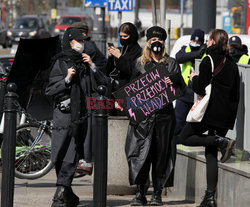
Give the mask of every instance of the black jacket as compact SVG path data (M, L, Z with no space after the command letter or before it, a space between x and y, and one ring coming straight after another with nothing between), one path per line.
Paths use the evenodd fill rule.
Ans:
M236 63L238 63L240 58L241 58L242 55L248 55L246 51L243 51L239 49L233 47L231 48L230 49L230 55L235 62ZM249 65L250 63L250 59L248 63Z
M161 176L160 180L158 184L162 187L167 186L169 187L174 185L173 184L174 168L176 155L176 146L174 137L175 125L175 116L173 107L172 103L165 107L149 117L145 120L139 123L139 125L134 125L130 124L128 130L125 149L126 155L128 161L129 169L129 180L131 185L137 183L138 176L148 156L149 151L151 147L152 140L154 140L157 133L162 134L156 139L160 139L160 145L153 146L153 150L157 151L157 153L162 159L157 169ZM170 73L170 78L175 85L181 85L185 84L182 78L180 68L178 63L174 59L169 57L166 62L166 68ZM137 71L137 75L139 75L148 69L152 68L157 63L152 60L152 61L143 66L141 64L139 59L136 64L135 71Z
M142 52L142 49L137 42L123 47L121 49L122 56L118 59L114 57L113 56L108 58L107 69L107 75L119 81L119 88L123 86L128 83L131 79L131 77L135 63L137 58L141 56Z
M202 121L210 125L222 128L233 129L234 124L237 112L237 109L240 95L239 88L240 81L238 67L231 57L227 55L223 52L221 47L217 45L213 45L207 49L207 53L212 57L214 64L215 76L212 80L212 87L211 94L208 106L205 114ZM205 96L205 87L210 83L212 76L211 67L211 63L209 57L205 57L201 63L199 69L199 76L193 77L193 88L194 92L200 95ZM218 72L216 69L221 62L224 56L226 56L226 61L223 69Z
M85 41L85 48L83 52L90 56L93 62L98 68L100 70L105 73L106 63L107 65L107 60L100 50L98 49L96 45L93 41L89 40L90 41Z

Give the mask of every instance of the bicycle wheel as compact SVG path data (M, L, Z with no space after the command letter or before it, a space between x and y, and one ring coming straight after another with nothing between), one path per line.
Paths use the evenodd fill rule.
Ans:
M16 133L16 149L15 172L15 177L22 179L36 179L41 177L47 174L54 166L50 159L51 153L51 132L46 128L42 131L43 124L32 124L24 124L18 127Z

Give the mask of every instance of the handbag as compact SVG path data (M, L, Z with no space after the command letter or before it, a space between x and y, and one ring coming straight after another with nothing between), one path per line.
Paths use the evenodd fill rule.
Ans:
M211 85L212 80L214 77L216 75L221 71L224 66L226 60L225 56L223 60L216 69L220 67L222 68L215 74L214 73L214 63L212 57L209 55L207 55L210 59L211 62L212 78L209 85L207 85L205 89L206 95L204 96L198 96L197 99L191 108L187 116L186 121L189 122L201 122L203 118L205 113L210 99L212 84Z

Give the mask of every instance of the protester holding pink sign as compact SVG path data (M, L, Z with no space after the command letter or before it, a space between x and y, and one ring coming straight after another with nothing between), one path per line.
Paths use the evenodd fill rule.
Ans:
M176 146L174 137L175 125L175 116L172 102L164 101L167 103L153 113L146 116L145 120L135 124L130 123L128 130L125 149L129 167L129 180L131 185L137 184L137 193L131 204L133 206L144 205L147 203L144 186L149 176L150 168L152 164L152 179L154 191L149 205L162 205L162 200L161 196L163 187L173 187L173 180L176 152ZM147 100L149 98L154 98L157 90L161 94L170 87L170 93L175 93L175 88L185 88L185 84L181 75L181 71L179 65L175 59L169 57L166 53L165 45L164 44L167 37L166 31L162 28L157 26L153 26L146 31L147 42L143 50L143 54L137 61L134 70L134 74L138 74L137 77L149 71L154 67L157 68L152 72L151 72L128 85L124 90L128 97L134 92L143 91L137 98L139 102L134 101L134 105ZM161 79L157 67L159 64L159 70L163 65L164 69L168 71L169 76ZM133 116L133 111L131 110L129 112ZM152 86L148 87L150 83Z

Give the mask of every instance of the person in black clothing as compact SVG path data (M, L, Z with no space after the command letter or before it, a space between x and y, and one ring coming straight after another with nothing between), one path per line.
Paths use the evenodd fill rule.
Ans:
M86 175L91 175L93 171L93 145L92 147L94 136L93 134L94 130L90 128L89 128L84 144L84 158L86 159L80 159L77 168L75 175L75 177L80 177ZM85 45L83 53L85 53L90 56L91 59L96 66L101 71L105 74L106 65L107 63L107 59L97 47L95 43L89 38L89 39L85 41ZM87 24L83 22L76 22L69 26L69 30L71 28L76 28L80 30L84 36L88 36L88 33L89 29ZM89 127L95 126L94 119L94 117L90 116L88 118L90 123ZM97 96L97 94L92 94L93 97ZM89 113L92 114L94 113Z
M238 68L236 64L228 54L228 48L227 44L228 40L228 35L224 30L218 29L210 31L207 47L208 47L206 53L211 56L214 66L214 71L212 74L212 64L210 58L207 56L203 59L199 67L199 76L192 70L190 77L190 81L192 81L192 87L194 92L201 96L205 96L205 87L211 82L212 85L211 90L211 94L208 106L205 114L201 122L187 122L179 136L181 137L183 145L192 146L204 146L205 148L207 182L207 189L203 200L200 205L200 207L217 207L214 195L218 180L218 167L217 154L219 149L221 153L221 162L225 162L230 158L232 149L234 145L235 141L225 137L228 129L233 129L236 116L239 99L239 85L240 81ZM202 134L208 130L208 135Z
M191 68L195 66L195 59L199 59L203 57L205 54L206 46L204 43L204 31L200 30L201 29L196 29L192 34L190 40L190 42L188 46L184 46L176 53L175 57L178 63L182 64L182 75L185 82L187 86L184 92L184 95L176 100L175 110L176 122L176 135L179 134L183 127L185 126L186 120L187 115L194 102L194 94L192 88L191 82L189 81L189 77L191 72ZM177 143L180 143L180 140L176 139Z
M152 179L154 191L149 205L162 206L162 199L161 195L164 187L169 187L173 186L173 182L176 153L176 147L174 134L175 128L175 116L172 102L158 111L136 125L132 123L129 124L125 149L129 167L129 180L131 185L137 184L137 192L131 203L132 206L136 206L145 205L147 202L145 195L145 184L149 176L150 168L152 164ZM160 63L164 64L170 75L167 79L167 84L172 84L176 87L186 88L182 77L179 65L175 59L169 57L166 53L165 45L164 44L167 36L166 32L162 27L154 26L147 30L147 42L144 48L142 56L137 60L132 77L136 77L144 73Z
M87 54L91 57L92 60L99 69L100 70L104 73L106 68L107 60L103 53L99 50L94 41L92 41L89 37L89 40L85 41L85 47L83 52ZM76 22L69 26L69 28L76 28L80 30L84 36L88 36L88 33L89 29L87 24L83 22Z
M111 77L112 85L112 92L116 91L117 90L121 87L128 83L131 79L136 59L141 56L142 50L142 49L138 43L138 32L134 24L130 23L131 22L126 22L121 25L119 29L120 42L122 46L121 48L116 48L112 46L107 48L108 56L108 60L106 72L107 76ZM112 112L111 110L111 115L121 115L123 114L119 111L113 110Z
M89 122L87 121L88 113L86 106L86 97L90 96L93 87L92 78L93 75L97 81L97 84L105 84L102 81L102 74L100 74L98 69L87 54L82 54L87 37L83 36L79 30L74 28L67 31L67 38L63 38L63 51L56 55L54 64L51 71L49 79L49 83L46 89L46 95L52 96L55 103L53 115L52 145L51 160L55 163L55 167L57 178L57 188L53 200L52 207L75 207L79 202L79 197L73 193L71 186L73 178L80 155L83 151L83 144L87 131Z
M236 36L232 36L229 40L229 51L230 55L236 63L243 64L250 64L250 58L247 53L248 53L248 49L246 45L243 45L241 40L240 37Z

